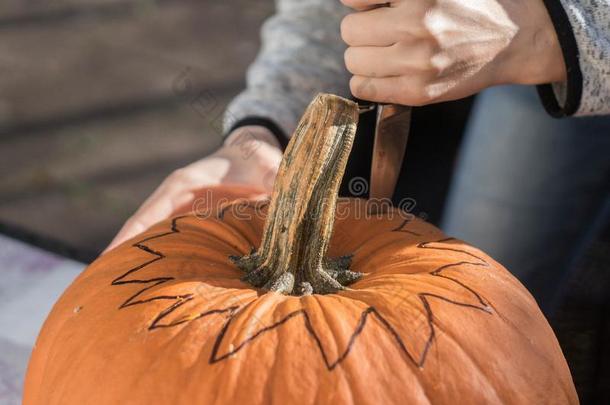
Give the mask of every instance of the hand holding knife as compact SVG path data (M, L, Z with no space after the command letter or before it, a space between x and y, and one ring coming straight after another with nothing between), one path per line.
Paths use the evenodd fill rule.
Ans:
M371 173L369 193L369 199L391 199L393 195L401 170L410 129L412 107L396 104L387 104L365 102L360 102L360 113L376 110L376 121L374 135L374 142L371 167ZM391 3L385 2L371 8L389 7Z

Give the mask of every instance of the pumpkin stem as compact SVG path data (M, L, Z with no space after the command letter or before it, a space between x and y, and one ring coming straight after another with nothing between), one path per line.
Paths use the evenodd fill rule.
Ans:
M333 228L338 192L355 135L358 118L358 107L356 103L334 95L320 94L314 99L305 112L284 154L274 186L261 245L254 253L241 257L232 257L233 261L247 274L243 279L256 287L285 294L302 295L317 293L322 294L335 292L361 277L361 273L349 271L350 256L331 259L326 257Z

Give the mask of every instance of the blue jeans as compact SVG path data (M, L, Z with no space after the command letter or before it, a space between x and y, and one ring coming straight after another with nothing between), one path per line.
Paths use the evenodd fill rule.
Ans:
M608 221L610 210L610 117L552 119L543 109L533 87L504 86L487 90L478 97L460 154L442 223L445 232L469 242L485 251L501 263L525 284L547 314L551 313L561 294L562 287L571 268L586 246Z

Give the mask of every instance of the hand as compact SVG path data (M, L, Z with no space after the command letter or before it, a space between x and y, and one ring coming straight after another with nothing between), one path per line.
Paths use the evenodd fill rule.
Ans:
M156 223L172 216L191 211L195 203L207 187L223 184L234 184L240 186L241 191L248 192L247 194L264 196L271 193L274 180L282 158L282 153L275 137L265 127L251 126L239 127L228 137L222 147L211 155L191 164L172 173L164 181L125 224L103 253L147 229Z
M345 17L341 26L342 37L349 46L345 54L346 67L353 75L350 84L353 95L366 100L417 106L437 102L462 98L494 85L511 83L526 84L540 84L566 80L565 64L555 31L542 0L396 0L389 3L373 0L341 0L344 4L358 11Z

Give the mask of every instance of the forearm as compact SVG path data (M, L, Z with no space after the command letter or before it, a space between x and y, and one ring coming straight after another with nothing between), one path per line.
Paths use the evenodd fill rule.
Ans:
M539 87L539 93L547 111L556 117L575 115L595 115L610 114L610 0L544 0L559 38L567 72L567 78L566 82L544 85Z
M318 92L329 92L345 96L349 95L348 81L349 75L343 63L343 54L345 46L341 39L339 30L340 22L348 10L337 1L327 0L278 0L276 13L264 25L262 31L262 47L255 61L247 71L247 88L231 102L225 115L224 128L227 133L234 127L244 125L264 125L275 133L280 132L288 137L294 130L299 118L310 101Z

